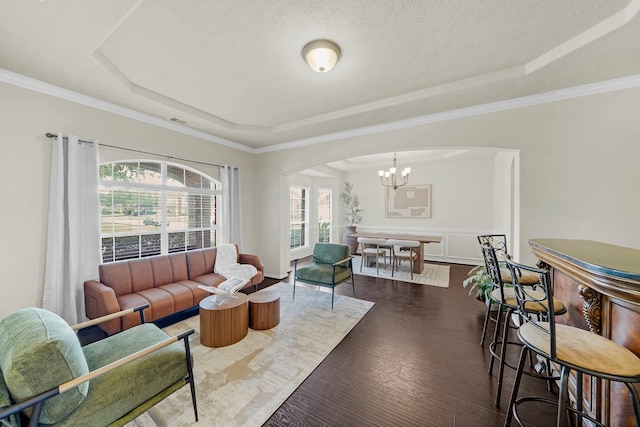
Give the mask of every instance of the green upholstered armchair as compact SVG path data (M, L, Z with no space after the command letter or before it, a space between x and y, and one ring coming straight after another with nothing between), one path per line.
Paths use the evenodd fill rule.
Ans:
M143 309L148 305L138 307L86 322L72 327L56 314L40 308L24 308L0 320L0 424L12 426L28 425L73 426L121 426L137 417L169 395L189 383L196 422L198 421L192 362L188 339L194 329L188 330L177 336L169 336L154 324L144 323ZM142 324L83 347L77 337L76 330L136 312L140 312Z
M335 290L335 286L346 281L351 280L353 291L355 296L355 289L353 277L352 262L352 257L350 251L350 246L344 244L326 243L315 243L312 259L313 264L298 267L298 259L294 259L294 275L293 298L295 298L295 292L296 282L299 280L303 282L326 287L332 288L332 310Z

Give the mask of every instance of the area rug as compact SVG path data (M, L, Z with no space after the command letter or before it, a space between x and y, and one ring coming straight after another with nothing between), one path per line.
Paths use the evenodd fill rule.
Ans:
M394 273L393 278L391 275L391 263L387 260L386 270L381 258L380 260L378 272L376 272L375 262L372 267L364 266L360 272L361 256L354 256L353 261L353 268L354 274L375 277L379 277L387 279L440 287L449 288L449 266L435 264L425 263L424 268L421 274L414 273L413 280L411 277L409 263L405 262L400 263L400 267ZM369 259L373 262L373 257Z
M292 284L278 283L268 288L279 290L281 297L281 317L279 325L272 329L263 331L249 330L248 335L236 344L220 348L210 348L200 345L198 315L164 328L168 334L174 335L189 328L194 328L196 332L190 339L193 355L199 418L197 425L230 427L239 426L261 426L349 332L375 303L335 294L334 309L331 309L331 294L318 289L296 286L296 299L292 299ZM195 424L189 386L181 389L127 425L127 427L166 426L186 426Z

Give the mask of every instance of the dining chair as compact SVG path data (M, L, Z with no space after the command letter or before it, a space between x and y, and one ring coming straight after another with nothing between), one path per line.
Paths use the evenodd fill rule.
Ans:
M376 263L376 274L379 274L379 259L382 255L384 262L384 267L386 270L386 258L387 250L381 247L382 245L386 245L387 241L384 239L369 238L363 237L358 237L358 241L360 248L361 259L360 268L360 273L362 270L363 264L367 263L370 257L375 257Z
M389 239L385 242L391 247L392 277L394 277L395 270L399 267L399 263L404 260L408 260L410 263L411 278L413 281L414 262L422 262L422 260L418 260L419 256L419 250L421 242L414 240L407 240Z

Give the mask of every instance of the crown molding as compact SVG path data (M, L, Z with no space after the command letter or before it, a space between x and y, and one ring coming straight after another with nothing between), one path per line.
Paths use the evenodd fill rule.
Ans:
M329 134L289 142L256 149L256 153L262 153L271 152L345 139L396 130L486 114L543 104L575 98L594 95L621 90L640 87L640 74L578 86L517 98L437 113L419 117Z
M12 72L0 68L0 81L23 88L108 112L218 144L253 154L259 154L278 151L396 130L486 114L548 103L575 98L640 87L640 74L547 92L539 94L474 106L398 121L312 137L269 146L256 149L212 134L176 124L154 116L101 100Z
M141 112L95 98L70 90L38 80L3 69L0 69L0 81L30 90L101 110L138 121L156 126L219 144L231 148L247 152L253 153L254 149L230 140L205 132L190 128Z

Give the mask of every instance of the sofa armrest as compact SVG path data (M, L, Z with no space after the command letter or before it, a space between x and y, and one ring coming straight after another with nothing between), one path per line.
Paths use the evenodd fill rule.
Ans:
M94 319L122 311L113 289L96 280L90 280L84 282L85 312L86 316L90 319ZM121 331L121 320L118 318L100 324L100 328L110 335Z
M239 254L239 264L248 264L253 265L257 269L257 273L252 279L245 287L253 285L257 285L261 283L264 279L264 266L263 264L257 255L249 254Z
M264 272L264 266L263 264L257 255L247 254L239 254L239 263L242 264L250 264L256 267L256 269L260 272Z

